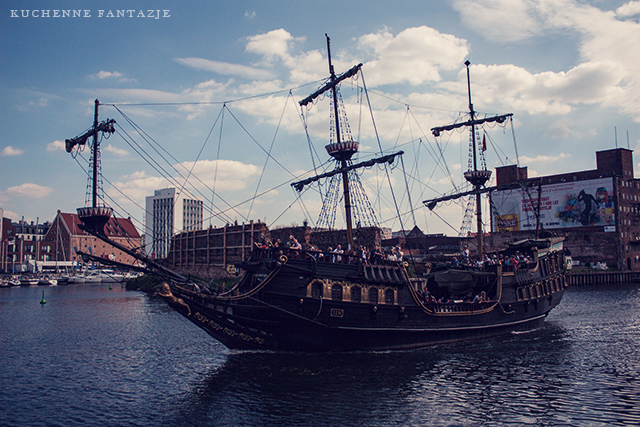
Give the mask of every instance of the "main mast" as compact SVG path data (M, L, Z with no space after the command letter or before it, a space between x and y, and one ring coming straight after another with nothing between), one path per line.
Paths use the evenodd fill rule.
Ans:
M340 161L343 186L343 193L345 209L348 248L353 248L353 243L352 220L347 167L347 162L358 149L357 143L349 148L333 150L327 152L339 161ZM330 38L326 34L327 43L328 59L332 93L333 99L333 106L335 122L336 141L337 147L342 147L341 142L340 122L338 108L338 97L336 85L337 79L331 59L330 46Z
M300 106L305 106L324 93L330 90L333 102L332 111L334 118L335 141L331 141L325 148L328 154L336 160L337 164L333 171L291 184L297 191L302 191L305 185L321 179L340 175L342 179L342 187L346 220L346 227L348 248L354 248L352 203L349 182L349 172L359 168L386 162L391 163L397 155L404 154L400 152L354 165L351 164L351 158L359 150L359 143L351 138L346 119L346 113L343 112L345 129L341 129L341 118L339 105L340 99L338 89L338 84L348 78L355 76L363 65L358 64L340 76L336 75L331 59L330 46L330 38L325 34L327 41L328 58L330 78L326 84L308 97L299 102ZM360 208L356 204L356 212ZM344 132L347 137L342 137Z

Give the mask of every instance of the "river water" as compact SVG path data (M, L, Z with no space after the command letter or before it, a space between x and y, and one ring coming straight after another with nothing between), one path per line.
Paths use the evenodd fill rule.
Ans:
M568 289L561 304L538 330L479 341L435 346L421 350L401 352L369 352L320 355L230 351L170 309L161 300L104 284L50 287L0 288L0 426L453 426L480 425L585 426L640 425L640 284L626 284ZM44 289L46 304L39 304Z

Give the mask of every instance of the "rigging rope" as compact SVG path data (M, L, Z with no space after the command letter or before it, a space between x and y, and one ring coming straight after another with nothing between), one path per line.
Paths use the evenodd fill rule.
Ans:
M265 173L269 158L271 157L271 153L276 140L285 111L289 101L292 97L291 91L282 110L274 135L267 155L264 163L263 168L254 193L254 197L250 205L247 216L250 217L251 212L255 201L255 198Z

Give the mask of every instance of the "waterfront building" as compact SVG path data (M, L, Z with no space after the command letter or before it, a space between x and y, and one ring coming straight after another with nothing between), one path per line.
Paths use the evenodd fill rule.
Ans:
M214 277L218 274L220 269L225 269L230 265L234 265L248 259L255 244L265 242L269 237L267 225L259 221L251 221L247 224L228 224L222 227L212 227L202 230L185 231L174 235L171 244L168 254L165 260L167 266L182 274L194 274L201 277Z
M1 262L0 270L7 272L40 272L46 270L55 270L82 264L82 260L78 257L76 252L80 251L127 264L132 264L135 260L130 256L81 230L78 226L81 222L77 214L73 213L63 213L58 211L54 221L41 224L21 220L13 223L10 218L2 218L2 239L0 247ZM129 217L125 219L112 217L104 228L105 234L111 239L129 248L142 248L142 239Z
M15 222L8 218L2 217L1 233L2 239L0 247L0 270L5 271L26 271L27 267L29 263L33 264L38 260L45 259L50 255L49 248L45 241L45 235L51 225L48 221L41 224L37 221L28 222L23 219Z
M78 228L81 222L77 214L58 211L56 216L45 236L45 240L50 248L51 255L47 261L55 263L62 261L75 263L83 261L77 257L77 251L91 254L99 257L126 264L134 264L134 258ZM104 227L104 232L108 238L130 249L142 249L142 239L132 222L131 218L121 218L111 217Z
M153 257L164 258L168 255L172 238L176 233L200 230L203 228L203 202L194 198L189 198L183 192L179 192L174 188L167 188L154 191L154 195L146 197L145 238L147 253Z
M494 192L491 196L492 216L492 234L487 244L497 247L505 242L530 237L537 231L543 235L551 233L566 236L565 245L576 264L590 266L605 266L620 270L640 270L640 180L634 178L632 151L624 147L596 152L596 169L529 178L527 168L513 165L496 168L497 186L517 183L517 187Z

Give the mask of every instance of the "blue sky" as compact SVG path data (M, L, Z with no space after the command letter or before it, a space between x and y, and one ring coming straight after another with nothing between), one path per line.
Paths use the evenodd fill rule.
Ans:
M101 100L100 119L114 118L122 130L101 142L105 189L120 216L131 215L142 230L144 197L171 184L137 154L126 136L132 136L175 177L174 168L199 177L191 192L204 195L215 216L206 222L218 226L233 220L261 219L271 226L316 222L321 204L312 190L303 195L303 204L285 181L304 176L314 166L296 102L316 90L327 75L325 32L330 36L335 69L340 74L361 61L382 150L404 149L406 169L414 180L407 184L397 169L390 177L395 187L410 189L417 225L425 231L455 235L463 209L458 204L445 205L436 215L420 207L420 201L451 190L451 181L459 185L467 164L468 134L452 133L438 140L447 161L447 169L437 164L437 146L428 129L453 122L467 112L465 60L470 59L474 108L482 114L514 113L514 129L487 129L497 148L487 150L488 167L518 162L536 176L595 168L595 152L617 145L637 151L640 140L640 1L573 0L407 1L382 2L352 1L9 1L0 10L0 204L6 218L51 221L58 210L73 212L85 203L86 171L63 148L63 141L84 132L92 124L93 100ZM368 159L378 151L378 142L356 96L362 80L343 84L342 93L350 115L352 131L361 143L360 159ZM320 102L308 112L308 135L324 162L323 147L328 141L326 102ZM374 193L383 177L379 170L369 170L361 176L381 219L392 210L388 197ZM128 124L128 119L165 149L166 164ZM54 17L55 10L88 10L88 18ZM107 17L118 10L133 10L124 17ZM151 9L160 10L158 19L146 17ZM252 195L265 192L264 196L251 203ZM396 220L382 224L400 229Z

